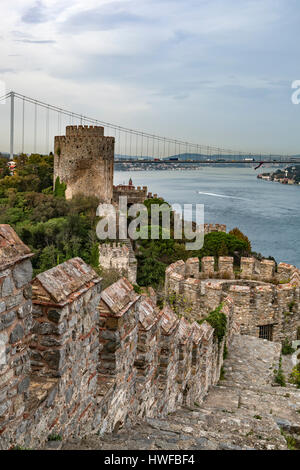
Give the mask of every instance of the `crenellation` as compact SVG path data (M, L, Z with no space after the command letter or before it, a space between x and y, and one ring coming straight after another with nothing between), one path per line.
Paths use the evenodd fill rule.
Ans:
M195 257L197 258L190 258L186 261L185 266L185 275L190 278L194 278L197 279L199 278L199 258Z
M71 125L73 126L66 126L66 136L68 137L81 136L104 136L104 128L105 127L89 125L91 126L85 125L86 126L81 125L77 126L75 125Z
M141 186L135 187L132 183L131 178L128 185L122 184L116 185L118 186L113 186L113 200L117 205L119 202L119 197L127 197L127 205L129 206L133 204L138 204L138 203L142 204L149 196L147 187L139 187Z
M219 306L222 301L222 285L220 282L216 281L209 281L205 283L205 295L204 299L205 305L204 315L205 315L214 310Z
M208 256L210 257L202 257L201 260L201 272L209 278L210 277L214 274L214 270L215 262L214 257Z
M181 260L168 267L165 274L170 288L190 302L193 309L179 311L166 302L161 310L156 304L156 293L151 288L143 295L136 294L133 284L123 277L101 292L101 280L94 271L79 258L72 259L38 275L30 285L32 274L30 252L9 226L0 226L0 260L5 268L0 273L0 347L4 342L6 354L5 364L0 364L0 448L7 449L16 446L39 448L46 442L50 434L58 434L64 439L71 437L81 438L90 433L104 434L134 423L138 418L163 417L183 406L193 406L202 402L209 389L217 383L220 377L225 345L229 345L234 334L240 333L258 336L271 326L272 341L282 341L286 338L295 339L299 325L299 271L293 267L289 268L293 282L267 283L260 279L228 279L228 265L232 261L223 257L215 275L226 272L225 279L200 279L198 260L193 257L185 263ZM227 320L225 335L219 342L214 330L204 318L219 305ZM114 249L117 257L126 250L122 244L116 243L110 247L103 247L104 255Z
M260 278L263 280L267 281L267 282L272 280L274 278L275 274L275 261L271 260L267 260L265 259L260 262Z
M279 263L277 267L277 273L279 281L283 282L287 281L287 283L290 279L295 268L295 267L289 264L285 263Z
M233 257L224 256L218 258L218 268L219 276L223 278L234 279L233 262Z
M241 270L233 270L233 257L219 257L218 262L218 269L214 271L215 263L214 257L202 257L201 262L201 272L197 272L197 258L188 259L184 264L182 260L172 264L166 269L165 292L172 292L181 299L174 304L179 313L194 320L200 319L216 308L220 303L227 299L228 293L233 300L233 321L232 328L241 333L255 336L268 335L275 341L281 341L285 338L296 339L300 320L299 300L300 296L300 271L293 266L282 263L278 266L278 273L275 272L275 263L272 259L259 261L253 258L241 258ZM188 277L192 271L193 278Z
M174 293L179 296L179 295L183 293L184 283L184 276L175 272L172 272L169 279L169 291L170 293Z
M200 280L192 278L187 278L183 283L183 300L180 305L182 314L189 317L191 319L197 320L199 318L200 296L200 291L201 287Z
M242 257L241 259L241 263L240 267L241 271L240 276L242 279L250 279L252 278L254 273L255 259L253 258Z
M206 234L214 232L226 232L227 230L227 228L225 224L204 224L204 233Z
M238 285L232 285L229 289L229 294L233 302L234 308L234 320L240 324L241 329L242 333L246 327L247 329L247 324L249 320L250 310L250 287L246 286Z
M99 244L99 265L103 268L108 270L113 269L120 273L120 275L128 278L131 283L136 284L137 268L137 261L134 254L130 241L128 240L127 244L123 243L105 243Z

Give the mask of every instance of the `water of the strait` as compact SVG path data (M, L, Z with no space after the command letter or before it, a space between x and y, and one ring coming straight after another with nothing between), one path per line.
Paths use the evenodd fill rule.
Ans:
M199 170L169 171L151 171L115 172L113 184L128 183L130 176L136 186L148 186L148 190L161 196L169 203L190 204L205 204L205 223L225 223L228 230L237 227L248 236L252 243L252 250L262 253L264 257L273 256L279 262L285 262L293 264L300 268L300 185L283 185L279 183L267 182L256 178L257 174L252 168L227 168L205 167Z

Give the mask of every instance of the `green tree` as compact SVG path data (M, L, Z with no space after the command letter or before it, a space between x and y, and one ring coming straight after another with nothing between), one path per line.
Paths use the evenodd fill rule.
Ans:
M245 241L247 245L247 249L250 253L252 249L250 240L249 239L245 234L236 227L230 231L229 234L234 236L240 240Z

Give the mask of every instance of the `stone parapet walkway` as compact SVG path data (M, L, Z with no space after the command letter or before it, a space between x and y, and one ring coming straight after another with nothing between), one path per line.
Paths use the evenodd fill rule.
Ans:
M129 429L122 429L118 433L102 436L92 435L80 440L71 440L61 445L64 450L73 449L133 450L137 449L152 450L162 449L171 450L223 450L251 449L284 450L291 446L300 448L300 390L291 385L281 387L274 385L274 370L278 365L281 347L279 343L274 343L248 336L234 335L224 366L224 377L217 386L212 387L203 403L199 406L196 402L193 408L182 408L162 419L147 419L138 422Z

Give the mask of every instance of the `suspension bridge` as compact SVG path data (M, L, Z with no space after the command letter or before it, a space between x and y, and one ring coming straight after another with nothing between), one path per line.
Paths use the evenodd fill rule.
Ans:
M143 131L129 128L86 116L24 95L14 91L10 91L0 97L0 112L4 121L9 115L9 130L2 126L5 135L1 135L2 141L9 134L9 157L12 161L15 155L21 153L34 153L47 154L54 151L54 135L64 135L66 125L88 125L103 126L107 135L115 137L115 153L116 161L125 163L132 162L146 163L150 161L158 163L162 160L170 164L177 163L173 160L180 160L184 154L187 163L195 163L195 158L204 163L233 163L270 162L294 163L300 160L290 155L280 155L256 153L255 154L245 151L229 149L208 145L192 143L186 141L157 135Z

